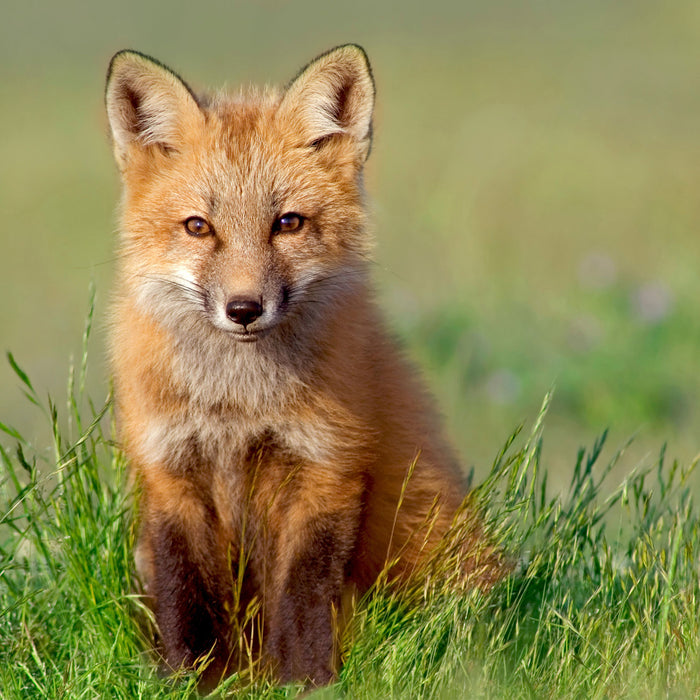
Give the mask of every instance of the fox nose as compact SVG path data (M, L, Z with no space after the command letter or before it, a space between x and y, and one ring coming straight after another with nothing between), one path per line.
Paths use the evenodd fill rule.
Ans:
M241 325L245 328L263 314L263 308L260 302L253 299L239 298L234 298L229 300L226 306L226 314L229 319L236 323Z

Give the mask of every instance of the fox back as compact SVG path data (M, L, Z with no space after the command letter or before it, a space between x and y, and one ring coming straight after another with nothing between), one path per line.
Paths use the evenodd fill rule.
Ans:
M335 623L344 595L367 589L382 571L395 580L410 575L449 528L466 494L459 469L422 387L385 330L373 300L367 275L371 238L367 233L362 174L371 143L374 84L366 56L359 47L347 44L317 58L283 90L252 90L236 95L197 96L181 78L153 59L132 51L118 52L109 68L106 101L116 160L123 180L121 240L111 339L111 354L121 439L142 492L137 564L155 611L165 663L173 670L209 658L203 683L209 686L240 665L253 644L255 657L284 681L330 682L336 672ZM496 558L482 561L478 579L489 583L501 574Z

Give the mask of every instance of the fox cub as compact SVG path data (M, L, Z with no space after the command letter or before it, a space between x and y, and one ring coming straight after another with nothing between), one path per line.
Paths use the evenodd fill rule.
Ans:
M155 612L164 660L169 668L190 667L207 656L205 675L211 685L253 655L281 681L330 682L336 671L335 637L341 602L349 591L365 592L383 570L394 580L411 574L448 529L466 493L454 454L444 439L424 390L385 330L370 291L362 169L371 145L374 84L366 56L360 47L346 44L313 60L285 90L268 89L209 96L196 95L178 75L150 57L122 50L111 60L105 98L116 161L123 181L119 266L111 332L111 364L114 376L120 436L141 491L137 564ZM485 559L476 577L486 583L498 577L498 561Z

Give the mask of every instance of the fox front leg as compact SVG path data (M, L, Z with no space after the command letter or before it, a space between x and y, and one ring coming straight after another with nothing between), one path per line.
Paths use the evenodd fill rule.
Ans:
M319 685L329 684L335 677L335 648L338 635L337 616L346 579L346 569L353 550L356 531L354 514L326 514L316 516L303 529L302 536L296 538L303 543L278 572L268 625L269 633L267 651L275 664L278 678L282 682L301 681Z
M225 672L229 654L228 643L229 621L226 617L231 586L225 575L228 570L225 553L217 536L216 517L201 500L192 497L189 486L176 499L171 492L167 504L178 504L178 508L164 508L165 503L155 503L147 497L139 545L140 556L143 560L148 593L151 598L160 635L163 657L168 670L193 667L198 660L210 654L210 659L201 679L203 687L214 687Z

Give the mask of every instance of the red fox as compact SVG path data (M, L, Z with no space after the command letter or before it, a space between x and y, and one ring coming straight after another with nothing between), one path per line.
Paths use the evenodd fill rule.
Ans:
M153 605L164 659L169 668L191 667L209 653L208 677L213 684L240 664L240 616L256 608L260 639L246 642L280 681L330 682L335 677L334 624L346 591L366 591L388 565L390 580L408 576L448 529L467 492L454 453L442 436L432 405L380 319L368 280L369 237L364 203L363 166L370 151L375 90L368 59L360 46L344 45L314 59L284 90L268 89L209 96L196 95L180 77L154 59L133 51L121 51L112 58L107 78L106 103L115 156L123 183L119 264L111 330L111 354L120 438L141 489L137 565ZM500 576L496 557L478 574L485 583Z

